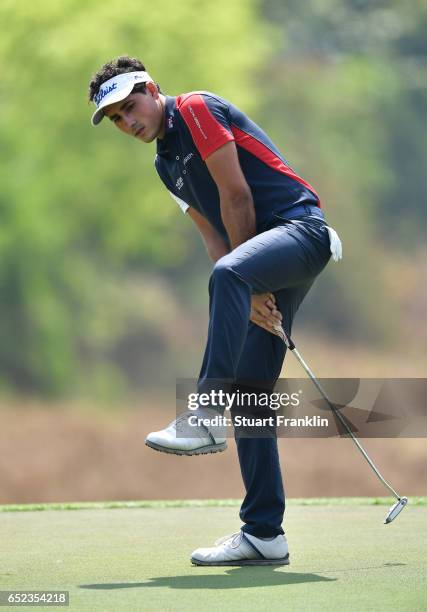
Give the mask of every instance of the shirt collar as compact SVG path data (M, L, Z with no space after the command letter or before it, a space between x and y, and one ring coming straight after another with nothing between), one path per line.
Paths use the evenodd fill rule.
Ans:
M165 96L165 131L163 139L157 139L157 153L162 156L166 156L170 155L170 148L173 144L170 137L172 133L177 131L176 116L176 97Z
M176 97L165 96L165 135L166 135L177 130L176 119Z

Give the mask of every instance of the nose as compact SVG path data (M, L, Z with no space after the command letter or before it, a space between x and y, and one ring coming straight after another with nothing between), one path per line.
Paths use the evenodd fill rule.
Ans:
M134 118L126 114L123 115L123 120L126 126L131 129L135 126L137 122L136 121Z

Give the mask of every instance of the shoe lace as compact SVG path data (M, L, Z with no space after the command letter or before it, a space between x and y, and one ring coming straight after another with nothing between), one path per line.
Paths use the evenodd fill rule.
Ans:
M224 536L216 541L215 542L215 546L217 546L225 543L231 540L231 546L232 548L236 548L239 544L241 535L241 531L240 531Z

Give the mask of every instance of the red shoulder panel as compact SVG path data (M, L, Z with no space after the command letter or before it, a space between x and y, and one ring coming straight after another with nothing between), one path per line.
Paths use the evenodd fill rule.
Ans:
M191 93L177 97L177 108L189 129L196 146L203 160L226 143L234 140L233 134L224 127L212 114L201 94Z

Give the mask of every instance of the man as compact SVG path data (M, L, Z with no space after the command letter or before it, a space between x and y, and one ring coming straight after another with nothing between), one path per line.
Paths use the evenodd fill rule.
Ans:
M240 110L219 96L208 92L193 92L174 97L163 95L140 61L125 55L104 65L91 81L88 96L97 106L91 122L95 126L106 116L123 132L146 143L157 141L156 170L171 195L200 231L210 258L215 262L209 283L210 315L207 343L198 383L198 393L218 392L231 387L273 389L282 368L286 347L279 336L281 325L290 333L294 315L317 276L327 264L332 252L335 260L340 257L340 242L335 232L327 226L316 191L294 172L268 136ZM234 430L246 495L239 514L244 524L240 531L217 542L215 547L194 550L191 559L197 565L238 565L289 564L289 551L282 527L285 501L278 454L275 427L267 427L258 435L248 435L243 426ZM190 412L183 414L165 429L148 435L145 444L159 451L184 455L192 455L223 451L226 447L224 429L209 425L222 409L212 406L201 411L212 419L196 425L190 425Z

